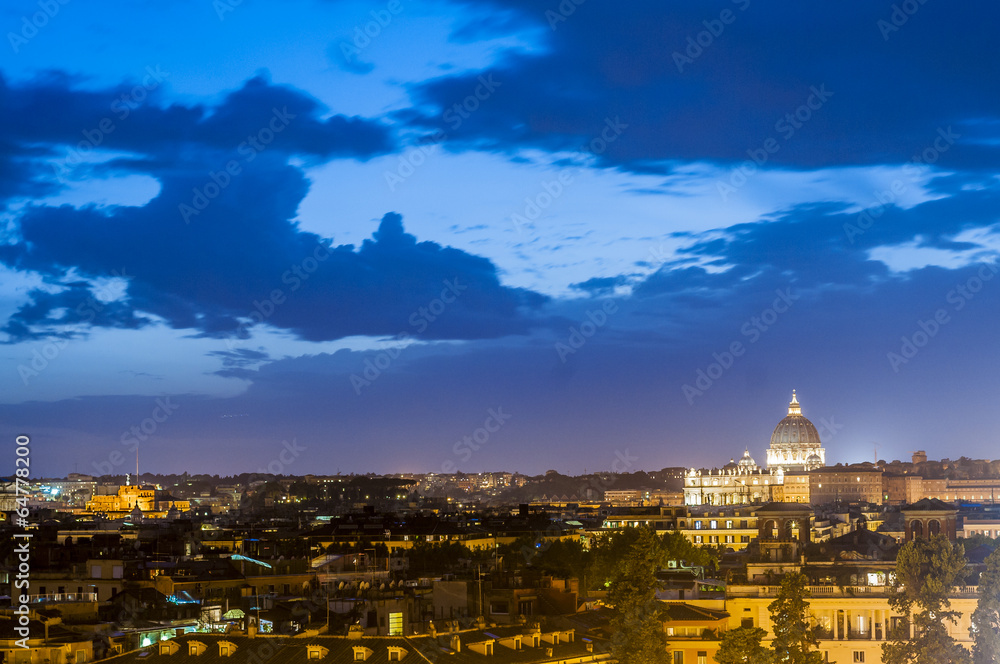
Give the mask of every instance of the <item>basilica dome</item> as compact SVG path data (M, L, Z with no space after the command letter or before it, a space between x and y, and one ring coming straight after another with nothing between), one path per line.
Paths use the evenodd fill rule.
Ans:
M801 408L794 390L792 400L789 405L788 415L778 423L772 434L770 444L771 448L794 447L820 447L821 443L819 435L813 423L802 415Z
M804 417L794 390L789 404L787 416L778 423L772 434L767 454L767 468L781 468L784 472L795 471L807 471L825 465L825 451L821 446L819 433L811 421Z

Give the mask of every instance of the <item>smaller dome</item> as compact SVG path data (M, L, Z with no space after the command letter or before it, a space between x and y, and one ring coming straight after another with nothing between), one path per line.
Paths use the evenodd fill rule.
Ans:
M737 462L737 466L744 469L757 469L757 464L753 458L751 457L748 449L746 449L744 454L742 458Z

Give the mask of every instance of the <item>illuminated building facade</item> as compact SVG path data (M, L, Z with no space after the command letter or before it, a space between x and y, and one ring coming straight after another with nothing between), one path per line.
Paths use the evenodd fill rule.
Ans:
M113 517L120 517L129 514L137 507L146 517L165 517L170 510L174 509L178 512L186 512L190 510L190 503L186 500L178 500L166 492L153 486L125 485L119 487L117 495L94 495L86 505L86 511L103 514Z

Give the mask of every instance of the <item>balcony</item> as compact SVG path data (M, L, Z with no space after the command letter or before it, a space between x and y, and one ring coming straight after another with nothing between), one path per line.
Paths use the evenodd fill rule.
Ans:
M814 598L845 598L856 597L885 596L888 591L888 586L847 586L825 585L809 585L810 596ZM728 597L776 597L781 587L776 585L728 585L726 591ZM953 597L978 597L978 586L959 586L949 595Z

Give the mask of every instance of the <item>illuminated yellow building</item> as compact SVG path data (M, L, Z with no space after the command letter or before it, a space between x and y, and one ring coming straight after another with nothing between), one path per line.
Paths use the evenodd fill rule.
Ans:
M190 510L189 501L176 499L168 493L151 485L142 486L136 485L124 485L119 487L117 495L95 495L86 505L86 511L94 513L100 513L112 518L120 518L130 514L137 507L145 517L158 518L165 518L170 510L174 509L178 512L186 512Z

